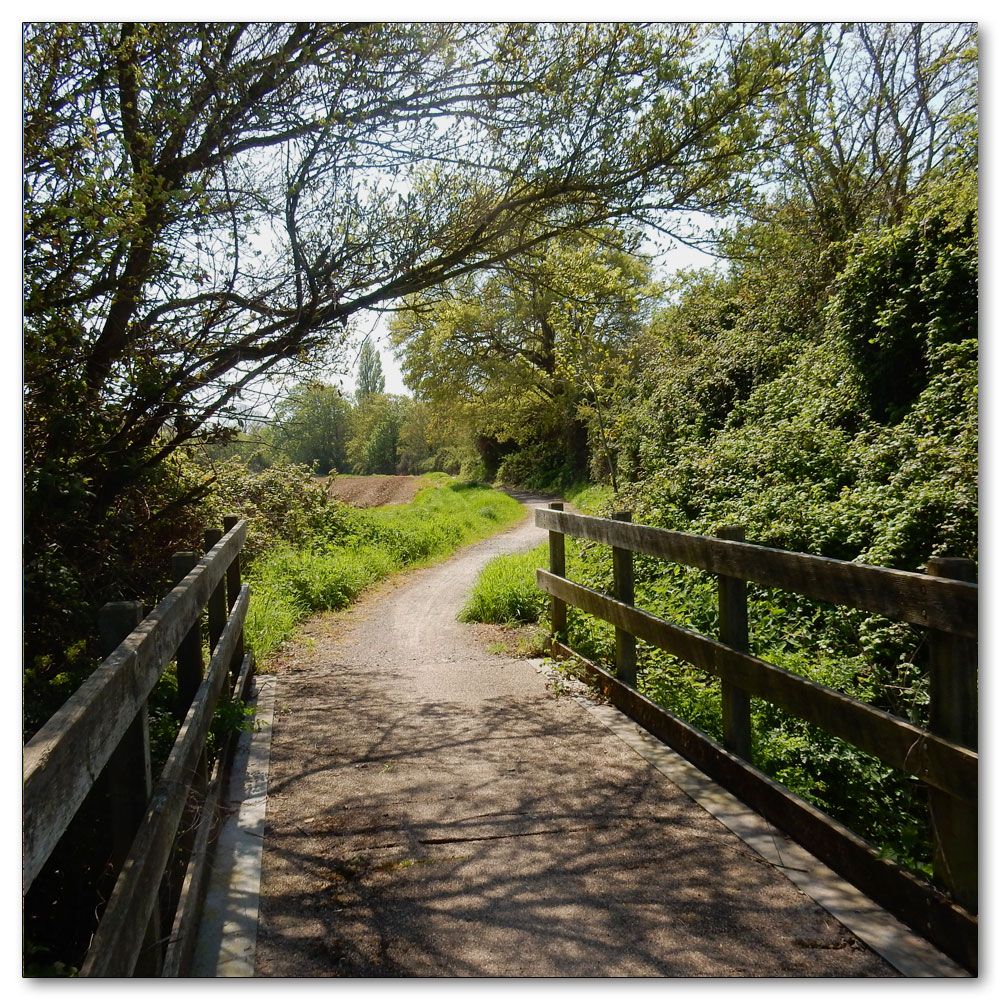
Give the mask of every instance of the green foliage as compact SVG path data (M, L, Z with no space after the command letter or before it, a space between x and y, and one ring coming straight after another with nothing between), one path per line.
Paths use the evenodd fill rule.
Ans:
M351 435L347 445L347 456L353 471L360 475L383 474L396 474L399 457L400 437L407 411L413 403L406 397L376 393L370 393L359 398L352 416Z
M385 381L379 353L367 338L361 345L357 364L356 387L356 397L359 401L370 395L385 393Z
M834 253L794 232L736 234L732 246L754 247L759 257L736 262L726 275L686 276L642 342L642 380L615 403L626 481L617 495L579 499L606 516L616 507L631 509L637 522L708 534L727 524L742 524L752 542L917 571L932 554L976 557L978 520L977 235L973 178L959 174L930 181L894 227L860 234ZM768 661L925 727L928 723L927 647L920 630L848 609L839 609L777 590L749 588L752 651ZM918 873L931 870L927 801L920 785L869 756L756 699L752 711L753 751L757 765ZM699 571L636 557L636 604L657 615L710 636L718 633L715 581ZM639 689L713 737L722 736L718 681L640 642ZM605 593L611 592L611 560L607 546L567 541L570 578ZM582 654L612 667L614 628L570 609L567 640ZM528 575L500 562L489 580L489 608L517 601Z
M214 759L229 738L239 733L250 731L254 727L257 707L239 699L224 700L216 707L206 745L209 759Z
M248 576L254 596L248 614L246 629L248 641L261 662L293 634L297 624L313 613L347 607L366 587L398 570L443 558L459 546L492 534L523 516L522 508L514 499L483 486L447 480L438 485L419 491L412 504L352 512L349 519L330 519L328 534L321 528L314 532L306 546L300 540L272 548L253 563Z
M544 544L526 553L498 556L488 562L479 575L467 601L459 615L459 621L504 624L538 622L547 614L548 598L535 584L534 569L548 567L548 545Z
M347 442L351 427L352 410L349 402L336 387L317 382L308 382L293 388L280 403L270 429L273 446L288 462L307 466L323 474L345 470L347 466Z
M590 483L576 483L569 487L563 494L566 502L581 513L586 514L596 514L604 510L610 510L613 505L613 491L609 485L597 485Z
M896 227L873 234L859 234L848 249L846 265L838 277L830 307L831 328L845 344L863 380L873 416L879 421L898 422L926 387L935 369L935 356L942 347L978 338L978 211L974 176L967 176L955 182L936 185L916 201L906 218Z
M25 477L24 628L24 661L36 680L46 683L60 674L71 675L77 685L98 660L95 626L98 608L108 601L138 598L151 608L169 586L169 553L199 546L204 524L196 506L211 489L210 477L184 454L174 453L150 474L150 493L136 492L118 497L90 519L80 519L77 504L94 493L72 470L44 464L26 471ZM46 494L53 503L44 513L45 525L34 517ZM29 679L27 691L40 693L37 685Z
M410 301L411 310L397 315L392 324L393 341L400 349L406 382L453 426L471 425L485 463L499 482L539 489L560 489L586 474L588 438L603 462L601 474L615 480L618 442L606 415L616 386L631 375L630 337L638 330L652 289L648 265L635 252L639 242L636 232L605 227L594 233L566 235L549 243L544 256L533 252L515 257L487 278L469 278Z
M355 509L330 498L325 486L305 466L278 462L259 472L255 472L237 458L218 467L212 493L202 512L207 524L220 524L224 515L233 514L246 519L252 527L248 532L245 559L252 561L259 555L283 542L293 545L308 545L315 538L337 538L350 532L357 516Z

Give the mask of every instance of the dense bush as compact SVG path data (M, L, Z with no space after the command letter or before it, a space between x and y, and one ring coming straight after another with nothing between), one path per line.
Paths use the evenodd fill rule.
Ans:
M292 546L309 545L314 538L333 539L351 534L358 515L355 509L331 498L323 481L315 477L306 466L284 462L277 462L258 472L239 459L232 459L216 467L213 490L202 509L201 515L207 525L221 524L224 515L234 514L247 520L252 527L248 534L244 558L248 561L284 542Z

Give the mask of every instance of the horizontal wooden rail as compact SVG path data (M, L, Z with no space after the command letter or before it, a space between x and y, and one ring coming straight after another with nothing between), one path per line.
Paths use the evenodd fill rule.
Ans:
M558 657L573 656L610 701L652 735L672 747L703 772L733 792L737 797L791 835L801 844L871 898L931 940L954 959L975 972L978 961L978 919L930 885L912 875L895 862L883 857L856 834L719 744L705 734L646 697L598 665L579 656L572 649L554 639L551 652Z
M25 746L23 756L23 893L27 891L149 695L186 634L199 619L204 607L246 540L246 522L240 521L203 557L194 568L95 671Z
M978 796L978 754L858 700L640 610L607 597L595 591L538 568L535 578L540 589L672 654L790 712L891 765L963 800L976 801Z
M745 542L742 526L726 526L714 538L631 523L626 511L607 519L567 513L559 509L536 509L536 523L563 552L565 534L610 545L615 567L614 598L566 579L561 558L536 574L537 585L550 596L552 608L574 607L614 625L616 638L615 677L589 661L586 665L606 694L635 720L715 778L967 967L977 967L978 849L977 657L978 597L974 564L970 560L930 558L924 575L775 549ZM859 609L927 629L931 716L927 730L750 654L745 580L834 604ZM872 846L752 767L751 697L758 697L927 784L935 880L951 897L880 858ZM717 576L720 635L713 639L635 608L632 590L620 584L623 553L636 553L698 568ZM624 635L639 638L720 679L724 748L636 692L634 656L622 654ZM559 631L553 626L552 648L556 656L574 652L562 642L565 610Z
M152 799L112 893L80 974L86 977L119 977L131 975L142 947L144 931L157 902L157 889L165 871L188 797L188 792L224 683L229 675L232 657L242 632L249 603L249 586L244 584L210 662L208 670L193 700L153 793Z
M978 637L978 586L968 582L843 561L752 544L542 508L536 508L536 526L698 568L711 572L801 594L810 598L873 612L891 619L971 638Z

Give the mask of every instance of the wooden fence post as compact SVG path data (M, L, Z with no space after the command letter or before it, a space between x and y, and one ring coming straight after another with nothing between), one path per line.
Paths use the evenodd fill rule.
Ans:
M554 575L565 577L565 535L559 531L549 530L549 571ZM564 636L567 622L565 602L555 597L550 598L550 609L551 625L553 636ZM562 502L551 502L548 506L551 510L562 511L564 506Z
M145 704L127 731L106 766L111 796L113 862L116 872L120 869L149 801L152 790L148 708ZM102 659L110 656L118 646L139 624L143 617L142 605L137 600L107 603L100 609L98 617L99 643Z
M202 636L200 616L182 640L177 650L178 717L183 720L204 677L204 663L202 653ZM176 587L197 564L199 559L198 553L186 551L174 553L171 563L172 576Z
M143 818L152 794L152 780L148 704L144 704L105 766L105 778L109 792L112 833L112 862L115 872L119 872ZM102 658L110 656L118 646L142 622L143 610L139 601L123 601L105 604L98 613L99 648ZM159 908L154 908L145 936L135 974L140 976L159 975L160 960L158 944L160 937Z
M239 596L242 585L240 553L236 554L227 570L226 579L227 602L229 612L233 608ZM243 630L241 629L234 653L231 671L234 681L239 674L245 655ZM225 515L223 522L223 529L227 533L233 529L239 521L238 515Z
M616 600L629 605L634 604L634 573L633 554L631 550L612 546L614 596ZM616 627L615 632L616 664L616 675L618 679L635 688L637 675L635 636ZM617 511L612 515L612 519L625 522L632 522L632 511Z
M720 631L720 641L738 651L749 652L747 594L746 581L739 579L720 575L718 579L718 596ZM721 684L723 727L723 741L726 748L749 762L752 756L750 702L747 692L724 679ZM745 541L745 528L734 525L720 528L716 534L721 539L739 541Z
M928 634L930 661L930 731L974 750L978 750L978 683L977 644L974 640L931 629ZM978 913L978 805L955 798L932 787L929 791L934 848L934 878L949 891L958 903L971 913ZM934 557L928 560L927 571L929 575L972 582L976 580L976 564L970 559Z
M209 648L213 653L225 627L228 616L227 593L227 579L220 579L209 599L207 607L208 613ZM214 528L204 531L204 540L206 552L210 551L222 538L224 532Z

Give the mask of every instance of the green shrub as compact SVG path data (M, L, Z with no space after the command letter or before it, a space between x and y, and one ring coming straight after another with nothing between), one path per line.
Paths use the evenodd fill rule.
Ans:
M233 514L246 519L249 527L243 558L248 561L284 543L296 546L308 546L315 540L327 541L350 536L354 532L360 512L330 497L325 485L305 466L282 462L256 472L240 459L233 459L216 468L216 481L202 512L206 525L221 524L223 516Z

